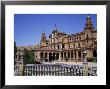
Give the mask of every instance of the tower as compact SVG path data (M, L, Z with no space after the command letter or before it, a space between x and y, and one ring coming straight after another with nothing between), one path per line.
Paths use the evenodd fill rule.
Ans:
M45 32L42 32L41 40L40 45L41 43L41 47L46 47L46 39Z
M88 15L86 19L86 20L85 28L83 29L88 30L93 30L94 29L90 15Z

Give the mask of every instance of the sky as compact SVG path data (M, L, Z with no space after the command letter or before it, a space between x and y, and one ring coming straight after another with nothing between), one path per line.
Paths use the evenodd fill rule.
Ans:
M62 32L66 32L68 34L73 34L84 31L85 24L86 22L86 17L89 15L87 14L15 14L14 17L14 41L15 41L17 46L24 46L40 44L40 43L42 32L45 32L47 40L50 33L51 35L51 33L55 27L55 23L56 24L58 31ZM97 15L95 14L90 14L91 19L92 17L92 22L95 29L97 29Z

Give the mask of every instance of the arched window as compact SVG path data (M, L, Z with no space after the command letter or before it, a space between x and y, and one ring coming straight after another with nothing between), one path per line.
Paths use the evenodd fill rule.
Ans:
M62 45L62 49L64 49L65 48L63 43Z
M79 49L81 47L79 42L78 45Z
M40 53L40 58L43 58L43 52Z
M93 52L93 57L97 57L97 53L95 49Z
M63 58L63 52L61 52L61 58Z
M70 44L68 44L68 48L70 48Z
M81 51L78 51L78 57L81 58Z
M59 59L59 53L56 54L56 59Z
M71 58L73 58L73 52L71 52Z
M47 52L45 52L45 58L47 58Z
M74 53L76 59L76 50Z
M64 52L64 57L66 57L66 52Z
M59 50L59 45L57 45L57 46Z
M68 51L68 58L70 58L70 53Z

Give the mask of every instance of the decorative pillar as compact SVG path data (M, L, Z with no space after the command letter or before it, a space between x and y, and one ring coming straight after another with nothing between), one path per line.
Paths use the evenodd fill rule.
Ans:
M59 52L59 61L61 61L61 52Z
M81 62L83 62L83 52L81 50Z
M63 54L63 62L64 60L65 57L64 56L64 51Z
M71 51L69 52L70 54L70 62L72 58L71 57Z
M49 53L47 51L47 59L49 63Z
M83 69L83 76L88 76L88 64L86 59L87 51L84 47L83 56L84 54L84 56Z
M75 61L75 51L73 51L73 61Z
M78 56L78 51L76 51L76 61L78 62L79 57Z

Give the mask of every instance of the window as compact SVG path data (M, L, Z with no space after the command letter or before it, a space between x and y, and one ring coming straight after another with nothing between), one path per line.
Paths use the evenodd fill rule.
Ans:
M68 48L70 48L70 44L68 44Z
M71 52L71 58L73 58L73 52Z
M78 57L81 58L81 51L78 51Z
M80 43L78 43L78 47L80 47Z
M68 58L70 58L70 53L68 51Z
M57 46L59 50L59 45L57 45Z
M16 57L17 59L17 54Z
M65 48L63 43L62 45L62 49L64 49Z
M64 52L64 57L66 57L66 52Z
M63 59L63 52L61 52L61 56Z
M79 37L79 40L81 40L81 37Z
M86 38L87 40L89 38L87 33Z
M47 51L45 54L45 58L47 58Z
M54 44L54 48L55 50L55 46Z
M76 52L74 52L75 57L76 59Z

